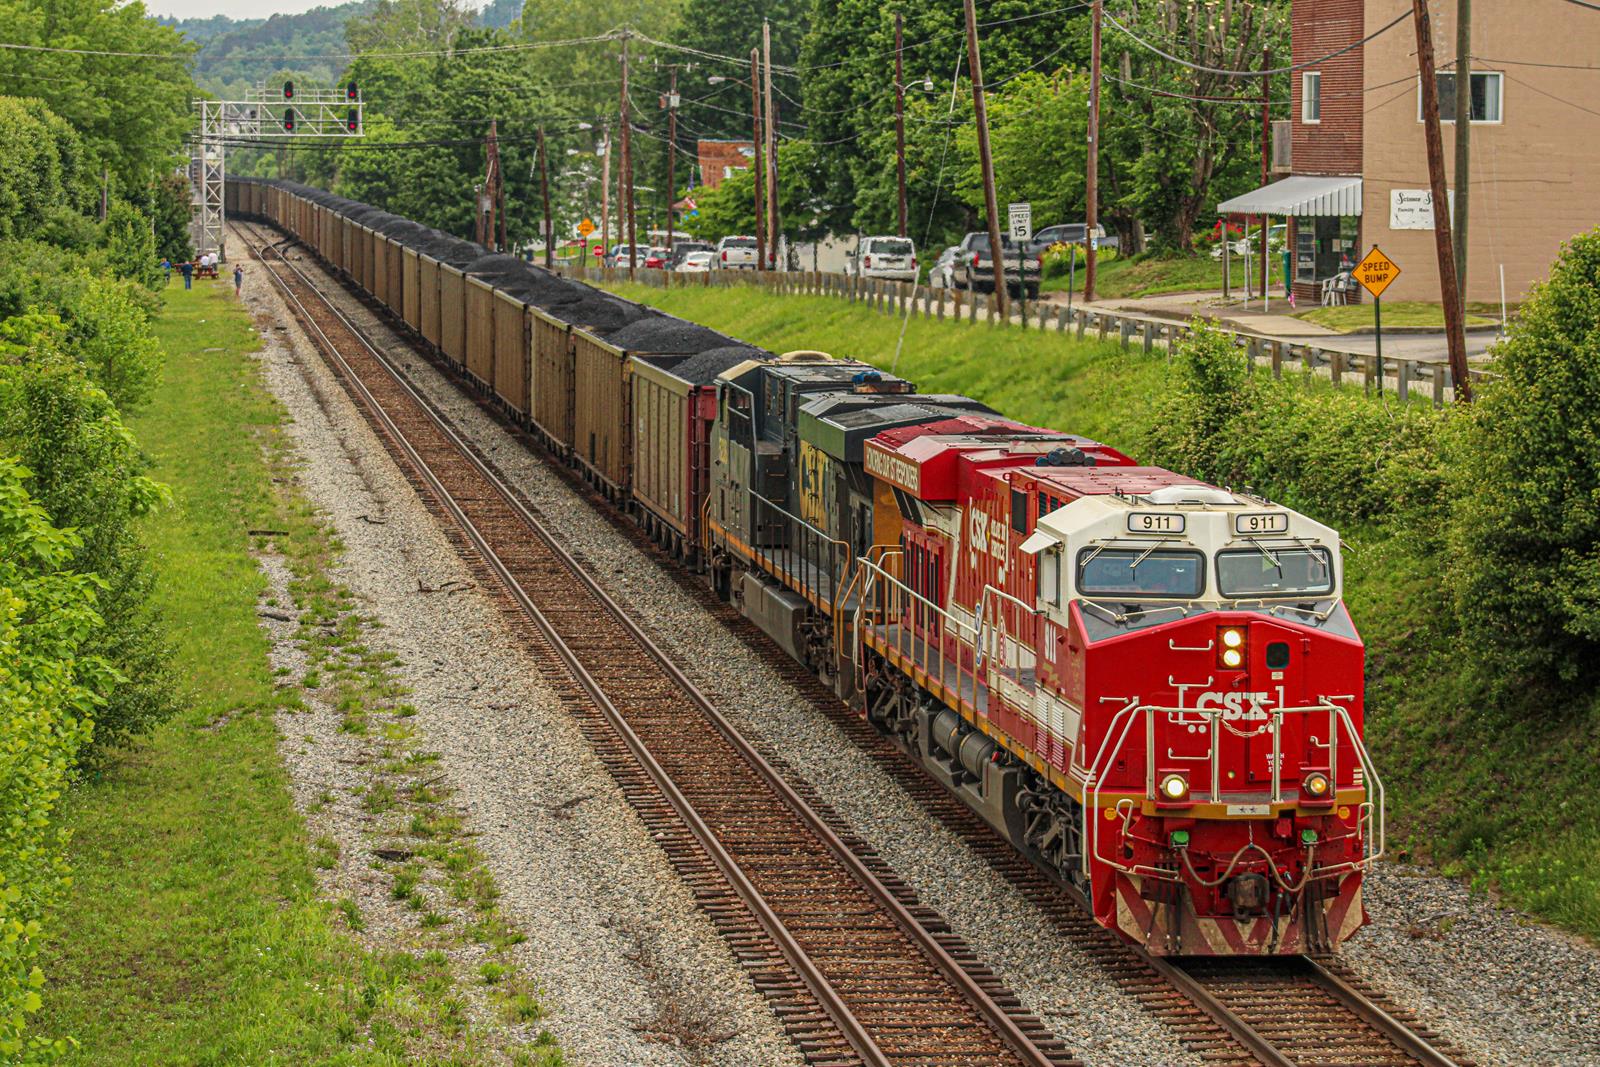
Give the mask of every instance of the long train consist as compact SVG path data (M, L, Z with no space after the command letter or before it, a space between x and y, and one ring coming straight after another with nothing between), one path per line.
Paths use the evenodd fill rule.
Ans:
M1342 601L1340 544L1335 531L1270 501L1135 463L1116 449L1073 435L1010 421L968 397L918 394L912 383L861 363L806 351L779 356L361 204L291 183L230 180L227 213L270 221L355 284L536 437L836 690L1036 863L1085 895L1098 922L1159 955L1264 955L1331 951L1366 922L1360 885L1383 843L1383 790L1362 741L1364 648Z

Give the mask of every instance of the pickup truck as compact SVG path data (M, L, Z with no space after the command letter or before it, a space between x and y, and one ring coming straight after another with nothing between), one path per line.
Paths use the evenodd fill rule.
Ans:
M757 244L754 236L726 236L719 241L716 250L715 264L717 269L731 270L735 269L752 270L758 269L757 254Z
M985 293L994 291L993 261L990 251L990 236L984 232L967 233L957 250L953 262L952 280L954 287ZM1014 293L1025 284L1029 300L1038 299L1041 273L1039 256L1012 242L1009 236L1002 235L1002 251L1007 289Z

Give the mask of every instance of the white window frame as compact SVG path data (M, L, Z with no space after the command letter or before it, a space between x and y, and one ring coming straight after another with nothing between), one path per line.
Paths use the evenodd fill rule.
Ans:
M1321 124L1321 71L1302 71L1301 98L1301 123L1306 124ZM1312 117L1310 105L1314 99L1316 106L1316 115ZM1314 84L1315 91L1311 90Z
M1480 76L1493 79L1496 90L1495 98L1497 105L1496 111L1497 117L1492 119L1471 119L1471 125L1499 125L1504 123L1504 99L1505 79L1504 72L1498 71L1471 69L1470 76L1475 78ZM1417 120L1420 124L1423 120L1420 75L1417 84L1418 88L1417 101ZM1451 124L1455 122L1453 110L1447 116L1441 105L1440 124ZM1435 76L1449 76L1454 78L1457 73L1453 70L1437 70Z

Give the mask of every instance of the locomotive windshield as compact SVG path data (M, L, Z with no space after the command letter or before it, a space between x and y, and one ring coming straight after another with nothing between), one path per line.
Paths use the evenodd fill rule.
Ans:
M1204 560L1200 552L1133 548L1129 549L1086 549L1079 557L1077 586L1080 593L1089 596L1188 599L1199 598L1204 588Z
M1216 558L1220 594L1228 598L1251 597L1275 597L1307 594L1324 595L1332 593L1334 581L1330 555L1326 548L1260 548L1220 552Z

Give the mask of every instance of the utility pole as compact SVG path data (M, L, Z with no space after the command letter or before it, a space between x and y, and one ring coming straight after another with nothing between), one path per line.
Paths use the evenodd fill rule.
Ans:
M501 251L500 247L496 244L496 232L497 208L499 201L499 168L497 134L497 120L491 119L486 146L487 169L484 193L487 200L487 217L484 228L484 243L488 245L491 251Z
M678 99L676 86L678 66L675 64L670 67L670 76L668 101L669 121L666 220L667 237L666 244L669 266L671 262L674 239L675 160L677 150L676 138Z
M1468 233L1472 86L1471 75L1471 0L1457 0L1456 13L1457 25L1456 30L1455 117L1455 200L1452 223L1459 299L1464 304L1468 270Z
M776 113L773 98L770 21L764 19L762 52L765 76L764 91L764 101L767 159L768 242L768 252L771 262L763 265L768 269L775 269L781 234L778 188L777 131Z
M1423 115L1442 299L1451 369L1456 399L1463 402L1471 401L1471 385L1466 355L1463 312L1452 241L1440 122L1435 61L1431 33L1431 19L1426 0L1413 0L1414 23L1416 32Z
M103 164L101 180L101 192L99 212L99 219L102 223L107 219L109 206L109 179L108 166Z
M625 192L621 193L619 207L622 213L619 219L628 243L628 262L629 278L633 279L637 264L637 257L634 210L634 191L632 171L629 104L629 61L630 35L625 30L622 39L620 119L622 142L619 180L625 187Z
M895 54L896 132L898 205L898 237L907 237L907 208L904 109L903 42L903 14L897 11L895 15Z
M1270 179L1270 149L1271 127L1270 101L1271 85L1271 48L1267 47L1263 55L1261 130L1261 185L1266 186ZM1260 245L1260 274L1263 290L1263 310L1267 309L1270 298L1268 260L1269 255L1268 236L1270 216L1263 214L1261 222ZM1225 225L1223 236L1225 244L1227 237Z
M611 142L609 134L609 122L602 125L603 146L603 156L601 194L602 266L605 266L604 259L610 248L609 209L610 186Z
M1098 224L1098 173L1103 9L1101 0L1095 0L1092 13L1090 101L1087 121L1086 222L1086 262L1084 304L1094 301L1097 270L1097 243L1094 235Z
M548 178L548 167L545 128L541 125L538 131L537 145L541 184L541 195L543 207L543 233L545 249L544 262L546 269L553 269L553 233Z
M766 230L765 226L766 208L763 194L764 182L764 162L760 84L760 52L758 48L751 48L750 82L752 93L753 153L751 169L754 177L755 213L755 230L758 266L765 263Z
M1001 240L996 193L988 130L981 63L978 41L974 0L964 0L969 67L972 81L979 152L984 189L997 306L1003 321L1008 317L1008 304L1004 273L1004 247ZM1019 277L1025 288L1025 278Z

